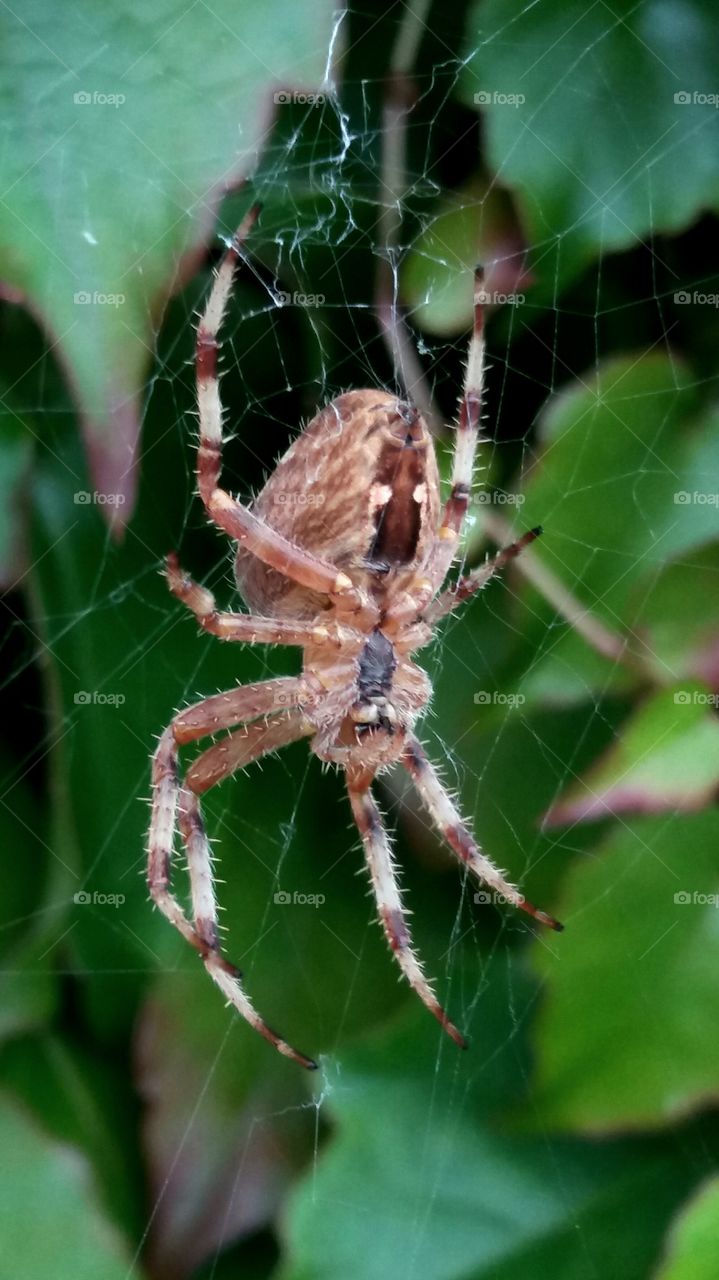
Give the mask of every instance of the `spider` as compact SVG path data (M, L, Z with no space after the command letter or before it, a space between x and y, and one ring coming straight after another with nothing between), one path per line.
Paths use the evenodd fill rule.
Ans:
M556 920L530 903L478 847L412 729L431 695L430 681L409 655L430 641L436 623L479 589L542 531L535 528L449 588L441 589L456 554L469 498L481 410L484 348L482 275L477 269L473 326L456 434L450 495L440 514L440 485L433 443L423 419L412 404L378 388L346 392L316 414L283 457L250 508L239 503L219 485L223 444L222 413L217 374L218 336L236 268L260 209L254 205L238 228L221 263L196 333L196 368L199 417L198 486L208 517L237 544L235 577L250 614L219 612L212 594L184 573L174 553L166 558L168 589L192 612L203 630L226 641L299 646L304 654L302 674L244 686L209 697L177 713L160 738L153 760L153 803L148 852L148 883L153 902L199 953L209 973L230 1004L282 1054L313 1070L317 1064L272 1030L253 1007L237 970L220 951L210 849L200 810L201 794L258 758L304 736L319 759L344 769L351 809L361 837L380 918L388 942L408 983L458 1046L467 1044L440 1004L413 947L390 846L370 785L377 774L397 761L407 770L427 811L452 850L477 878L550 928L562 929ZM190 919L172 892L170 878L176 825L186 852L192 908ZM179 747L233 728L194 760L180 780Z

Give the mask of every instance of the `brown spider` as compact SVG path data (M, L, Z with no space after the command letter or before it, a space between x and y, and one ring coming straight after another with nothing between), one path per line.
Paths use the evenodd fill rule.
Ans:
M430 640L434 624L479 589L541 531L535 529L438 595L456 554L469 497L481 409L484 346L482 294L476 287L474 324L456 433L451 494L440 515L439 479L433 444L423 419L411 404L377 388L341 394L312 419L282 459L249 510L219 487L222 447L222 412L217 375L218 333L243 245L260 211L254 206L241 224L222 263L197 330L196 363L200 434L197 470L199 492L211 520L237 542L237 585L253 615L218 612L213 595L185 575L172 554L166 568L170 591L190 609L203 629L224 640L301 646L305 654L302 675L240 687L208 698L178 713L161 737L153 761L153 808L149 839L148 882L155 904L199 952L209 973L227 999L281 1053L312 1069L317 1065L272 1031L253 1008L236 970L219 948L211 858L200 810L200 794L255 760L305 735L319 758L345 769L350 804L361 836L384 933L409 983L458 1046L466 1042L440 1006L413 948L389 843L370 786L377 772L398 761L409 771L427 811L454 852L478 878L546 925L560 930L559 922L530 904L479 849L412 730L431 694L430 681L409 655ZM176 822L186 849L192 904L191 921L169 888ZM179 780L178 751L183 745L238 725L242 726L205 750Z

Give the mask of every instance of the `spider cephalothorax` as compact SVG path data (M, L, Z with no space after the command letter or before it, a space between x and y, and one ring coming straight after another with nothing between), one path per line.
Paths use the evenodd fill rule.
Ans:
M197 372L200 431L197 485L210 518L237 542L236 583L252 614L218 613L213 596L183 573L174 554L167 561L170 590L192 610L203 629L226 640L301 646L303 672L214 695L177 714L162 736L153 762L153 813L149 839L148 881L154 902L199 952L211 976L237 1010L282 1053L312 1068L315 1064L271 1030L251 1005L236 970L220 952L210 853L198 802L203 792L260 756L305 736L316 756L345 770L350 803L362 839L383 928L406 978L457 1044L465 1042L440 1005L413 950L388 840L370 787L378 771L399 762L413 779L425 807L451 848L478 878L542 922L558 929L557 921L531 905L480 850L414 734L415 723L431 696L430 680L409 656L431 638L434 625L538 535L535 529L451 589L442 588L456 552L469 497L480 416L483 366L483 306L479 290L458 422L450 496L442 510L434 446L422 417L410 403L379 389L354 391L339 396L314 417L281 460L251 507L244 507L220 487L222 415L217 378L218 334L242 245L258 214L253 208L238 231L219 270L197 334ZM192 902L191 920L171 891L170 874L176 824L186 847ZM181 745L232 729L195 759L180 782L178 756Z

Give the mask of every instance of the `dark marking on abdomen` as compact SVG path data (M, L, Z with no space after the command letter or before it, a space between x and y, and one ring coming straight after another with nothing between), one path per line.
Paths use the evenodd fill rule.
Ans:
M418 487L426 483L426 452L424 447L418 447L409 431L405 445L386 444L379 457L373 484L387 486L391 492L387 503L377 509L375 516L376 531L366 555L367 562L385 564L389 567L407 565L415 558L420 535L423 510L422 503L415 497Z
M392 680L397 663L394 647L388 638L379 630L374 630L368 638L359 658L358 690L359 700L364 702L376 697L385 697L391 690Z

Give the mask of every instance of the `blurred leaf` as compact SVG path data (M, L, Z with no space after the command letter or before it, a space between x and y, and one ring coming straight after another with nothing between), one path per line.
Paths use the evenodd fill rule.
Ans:
M561 5L525 5L519 0L492 0L474 4L467 28L466 61L460 81L464 101L479 107L486 123L489 160L502 181L515 188L537 271L545 280L547 294L556 289L556 275L573 275L590 259L643 242L661 231L676 231L719 202L719 179L708 158L718 141L719 120L712 99L719 81L719 54L713 37L715 13L711 0L652 0L638 7L630 0L609 7L568 0ZM696 101L694 94L709 95L709 101ZM677 181L677 165L681 165L682 181Z
M85 1160L75 1149L52 1142L30 1123L24 1112L5 1096L0 1100L0 1145L3 1151L0 1200L0 1280L15 1280L19 1274L39 1280L52 1276L56 1280L127 1280L132 1254L101 1212ZM140 1280L140 1273L135 1266L133 1270Z
M537 1123L591 1132L662 1125L701 1106L719 1092L715 1029L719 1015L719 988L715 979L719 962L719 872L716 855L719 839L719 813L712 811L698 815L626 822L601 845L593 862L571 868L559 914L568 926L558 949L535 948L535 965L548 984L538 1026Z
M0 748L2 781L0 799L0 847L7 855L0 860L0 1041L41 1025L49 1019L56 1007L56 980L52 972L54 957L50 953L65 916L66 901L56 901L48 888L48 862L57 852L48 845L46 814L40 811L34 792L27 779L27 765Z
M648 660L661 679L668 668L681 677L698 678L715 689L719 686L719 547L716 543L710 546L682 554L661 570L658 577L654 570L637 583L628 609L641 619L638 629ZM717 481L719 502L719 475Z
M32 452L32 440L24 422L6 403L7 391L3 388L3 407L0 413L0 586L7 587L20 576L22 519L21 497L23 484L29 468Z
M278 1280L380 1280L390 1274L403 1278L421 1273L427 1280L523 1280L588 1280L613 1273L613 1259L622 1258L622 1280L643 1280L655 1251L654 1235L673 1210L690 1175L675 1151L663 1150L659 1143L620 1142L591 1147L574 1141L517 1136L501 1120L506 1107L523 1098L527 1069L525 1023L536 997L522 973L498 957L484 969L485 983L472 1007L473 1045L459 1058L448 1041L435 1056L421 1051L416 1038L418 1019L406 1019L390 1033L344 1057L322 1084L322 1097L336 1124L335 1136L293 1196L287 1230L287 1255ZM632 1199L632 1214L618 1212L628 1193Z
M223 187L237 182L253 164L272 122L274 92L319 85L324 73L332 24L332 6L320 0L301 7L279 0L255 9L221 0L211 8L195 5L178 14L168 2L149 8L139 0L96 6L91 20L69 8L59 17L43 0L29 0L21 21L7 8L2 17L6 55L4 114L16 122L2 154L6 197L0 213L0 246L5 280L22 291L58 344L86 424L93 487L108 498L103 513L123 524L129 517L134 499L133 458L139 426L139 399L153 338L152 322L188 264L177 265L207 238ZM81 191L69 175L83 174Z
M669 1234L665 1260L654 1276L654 1280L714 1280L719 1270L719 1177L707 1181L681 1210L676 1219Z
M121 1063L110 1062L105 1058L93 1058L90 1052L57 1035L42 1033L36 1036L19 1038L5 1045L0 1056L0 1081L22 1100L28 1112L35 1115L45 1131L57 1141L81 1150L91 1163L106 1212L130 1238L140 1238L145 1226L142 1192L142 1172L135 1145L136 1103Z
M567 787L545 815L544 822L550 825L562 825L597 819L628 812L658 812L697 809L706 804L719 786L719 721L710 709L715 696L698 684L678 689L660 691L641 704L619 728L613 745L585 774Z
M485 267L484 287L490 311L521 294L530 282L524 268L525 247L510 202L505 193L492 184L454 194L452 202L442 206L413 244L403 264L399 297L411 308L411 320L423 330L435 335L452 335L471 328L473 311L473 271L478 262Z
M639 596L637 585L658 572L667 561L716 538L716 512L712 503L693 499L719 491L719 434L711 417L682 432L693 419L697 403L684 371L675 363L659 355L615 359L556 397L541 422L541 452L526 485L522 517L527 526L540 522L546 530L535 551L583 606L617 634L626 636L630 650L655 676L670 684L679 676L668 664L660 665L644 642L642 609L650 591ZM523 685L528 697L542 698L558 694L563 701L580 700L614 687L612 664L587 657L587 640L567 624L556 627L546 654L539 652ZM539 636L538 620L557 616L534 590L525 588L531 603L530 627ZM627 675L619 668L622 684Z

